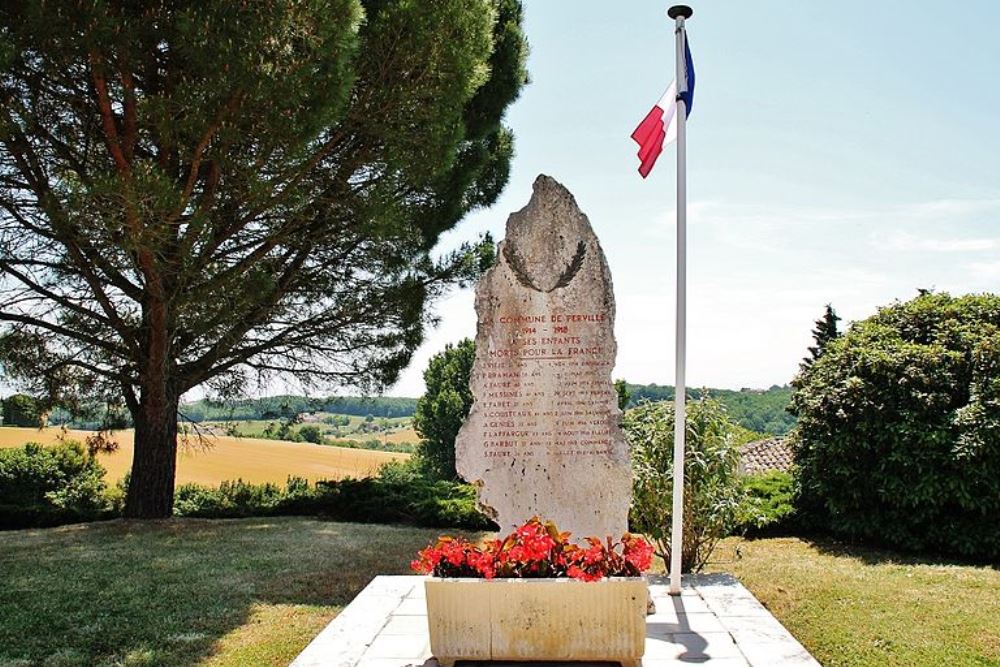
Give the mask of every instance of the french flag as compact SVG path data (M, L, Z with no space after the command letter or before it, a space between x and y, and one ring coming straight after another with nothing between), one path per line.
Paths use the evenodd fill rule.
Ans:
M684 40L684 64L680 86L676 80L671 83L667 90L631 135L632 139L639 145L638 156L640 160L639 172L644 179L648 176L665 145L675 140L677 132L676 112L678 99L684 100L686 112L685 118L689 117L692 109L695 83L695 73L692 58L685 30L682 35Z

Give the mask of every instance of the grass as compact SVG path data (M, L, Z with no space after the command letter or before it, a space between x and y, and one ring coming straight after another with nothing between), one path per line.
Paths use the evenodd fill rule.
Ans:
M214 665L285 665L377 574L404 574L415 552L437 536L438 530L325 522L295 518L235 520L174 520L141 524L120 521L0 534L0 665Z
M120 521L0 534L0 665L286 665L375 574L407 573L409 559L440 532L433 530L325 522L296 518L234 520L177 520L140 524ZM726 540L709 569L734 572L825 667L1000 666L1000 574L997 570L794 538L774 538L751 541Z
M297 476L312 480L368 477L375 474L380 466L388 461L408 458L406 454L249 438L236 438L225 436L210 436L201 447L193 437L188 447L182 446L178 454L177 483L195 482L213 487L222 481L240 479L255 483L271 482L284 484L288 476ZM133 431L116 431L115 438L121 446L114 454L99 454L101 464L106 468L108 481L114 483L131 468ZM31 441L47 444L62 436L63 430L56 428L41 429L2 427L0 431L0 447L17 447ZM81 431L67 431L66 437L82 440L90 433Z
M909 557L878 550L852 547L833 541L808 541L796 538L773 538L750 541L726 540L714 555L723 561L712 564L711 570L733 572L825 667L1000 666L1000 571L994 568L970 566L931 558Z

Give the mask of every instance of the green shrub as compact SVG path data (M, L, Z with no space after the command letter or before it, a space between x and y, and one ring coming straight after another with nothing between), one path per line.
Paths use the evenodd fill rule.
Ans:
M19 427L38 427L42 425L42 415L38 400L26 394L15 394L2 401L3 413L3 425Z
M447 344L445 349L432 357L423 375L427 391L417 402L413 420L414 429L422 438L416 454L430 475L447 480L458 480L455 464L455 441L458 433L471 408L473 401L470 385L470 375L475 356L475 343L470 339L464 339L455 345Z
M286 494L281 488L271 483L255 485L239 480L233 481L223 481L217 488L209 488L194 484L185 484L178 487L175 493L175 514L182 516L192 516L222 518L237 518L276 514Z
M742 504L743 492L738 472L740 454L736 426L728 417L723 406L713 398L688 403L687 408L682 571L698 570L705 564L718 540L727 535L735 525ZM674 422L673 404L665 402L641 404L625 413L623 426L631 447L634 480L632 509L630 519L633 530L646 534L652 541L659 555L669 563L672 510Z
M346 439L332 439L326 438L322 444L330 446L358 449L404 453L414 453L417 447L414 443L406 442L385 442L376 438L367 439L363 441Z
M774 470L745 476L742 481L745 497L734 533L759 535L785 532L794 529L796 492L795 479L790 472Z
M302 441L318 444L324 444L324 438L322 430L317 426L313 424L302 425L298 430L297 434Z
M387 462L381 465L378 472L378 477L388 482L401 483L410 483L427 477L423 463L415 457L411 457L403 460L396 460Z
M844 335L827 345L823 355L796 377L793 407L798 416L797 462L800 467L801 513L811 525L851 539L860 539L902 549L929 550L997 560L1000 556L1000 385L1000 296L977 295L954 298L946 294L925 293L917 298L881 309L875 316L852 325Z
M225 482L215 489L188 483L177 488L174 514L180 516L210 518L234 518L254 516L291 515L313 515L340 521L372 523L402 523L421 526L478 530L489 529L495 526L476 509L475 492L471 486L452 482L427 479L405 464L387 466L386 472L375 478L317 482L314 486L299 478L290 478L284 488L271 484L254 485L241 481Z
M105 495L104 470L79 442L67 441L50 447L30 442L21 448L0 449L0 528L5 529L55 525L101 518L110 512L110 501Z

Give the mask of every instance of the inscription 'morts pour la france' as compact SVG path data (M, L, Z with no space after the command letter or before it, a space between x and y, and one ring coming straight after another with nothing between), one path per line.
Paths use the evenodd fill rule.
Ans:
M456 465L461 476L478 486L480 507L507 531L534 515L549 519L578 538L593 535L618 537L626 531L631 492L631 475L627 446L620 428L621 415L610 376L617 352L613 332L615 309L610 272L596 236L571 194L552 178L542 175L535 182L533 195L527 207L509 217L496 264L483 276L476 289L477 335L471 386L475 403L456 440Z

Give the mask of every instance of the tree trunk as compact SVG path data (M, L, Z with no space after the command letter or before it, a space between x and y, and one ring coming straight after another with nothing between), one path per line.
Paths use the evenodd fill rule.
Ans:
M147 299L143 306L143 350L142 372L139 379L139 396L137 401L133 398L131 409L135 425L133 462L126 499L124 514L127 518L147 519L166 518L172 516L176 465L177 439L177 411L180 396L172 373L168 308L162 276L157 273L155 263L140 252L140 259L149 282Z
M143 387L137 411L134 415L135 429L133 460L124 513L127 518L149 519L166 518L172 515L176 466L177 438L177 412L179 396L167 386L166 380Z

